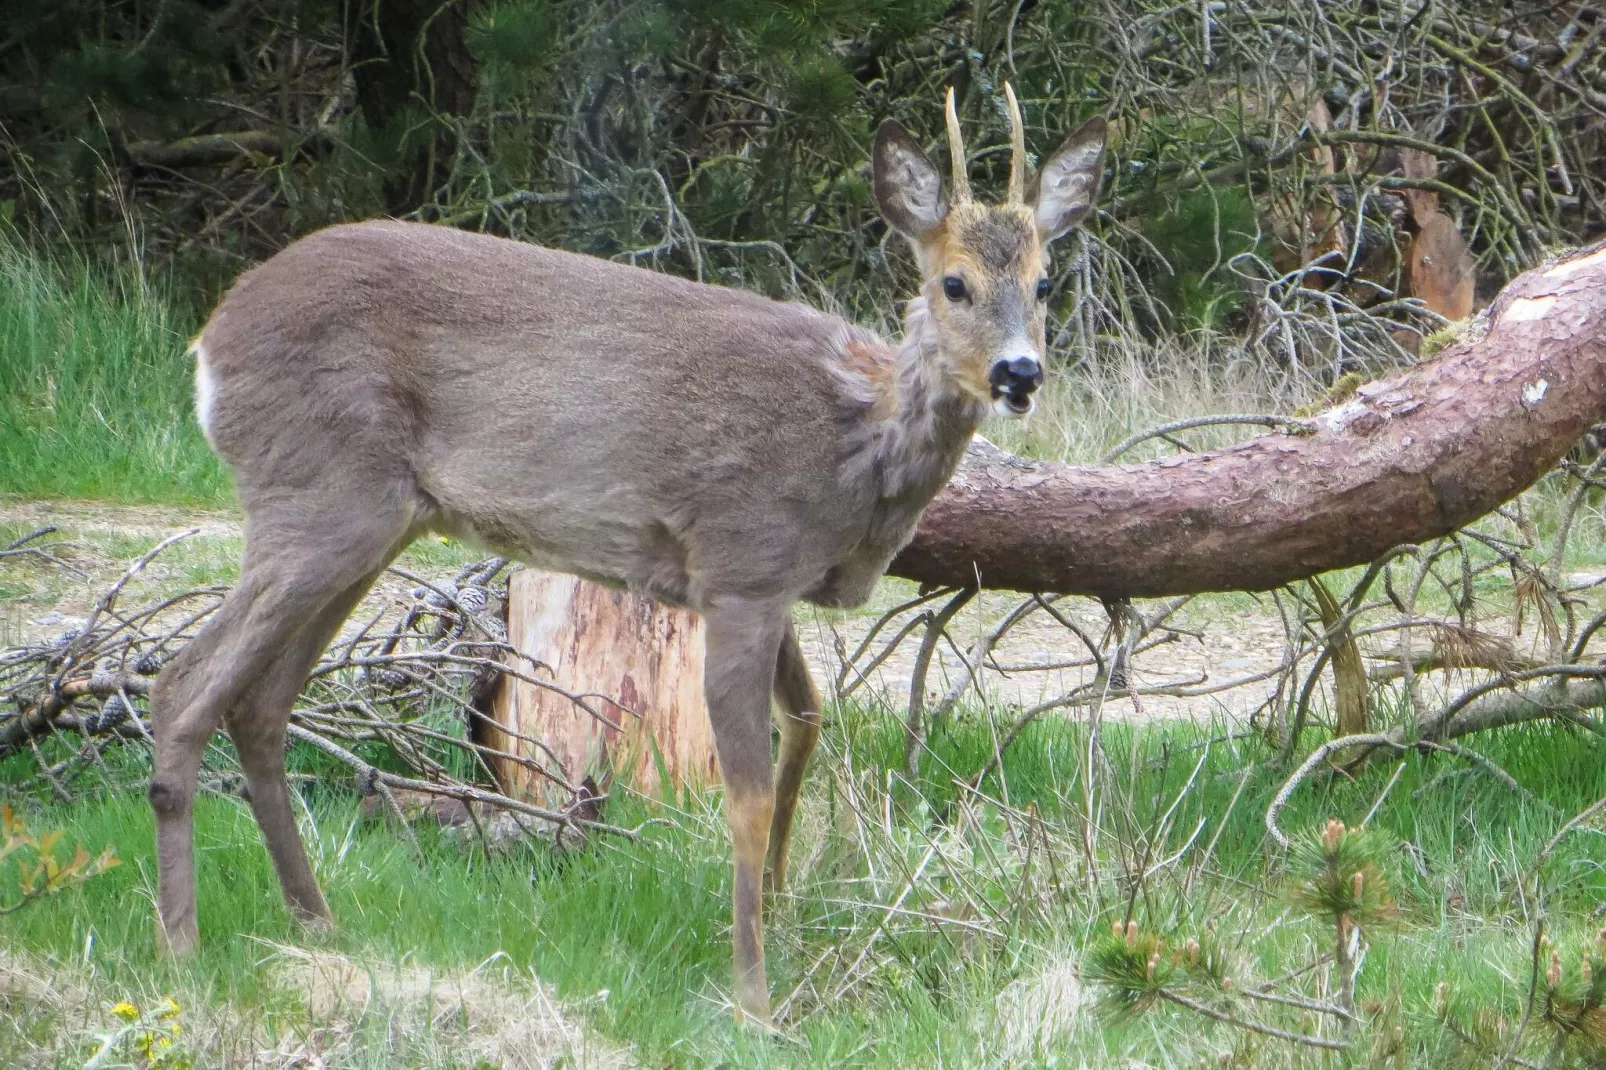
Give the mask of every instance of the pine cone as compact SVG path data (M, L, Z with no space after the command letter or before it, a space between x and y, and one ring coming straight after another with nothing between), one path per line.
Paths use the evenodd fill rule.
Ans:
M110 695L103 703L97 723L88 729L92 732L110 732L129 719L132 711L121 695Z
M409 685L411 678L404 672L390 668L366 668L361 671L359 678L360 682L374 689L394 691L402 689Z
M48 654L45 663L47 670L54 671L64 664L72 644L83 632L78 628L70 628L48 642L47 646Z

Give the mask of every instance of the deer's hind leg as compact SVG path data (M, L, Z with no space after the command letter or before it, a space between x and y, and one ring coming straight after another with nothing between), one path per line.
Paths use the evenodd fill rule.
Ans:
M766 1025L769 1020L769 998L765 967L762 904L763 873L774 808L770 746L769 708L779 650L786 631L788 605L738 598L722 598L703 608L706 630L705 696L726 792L726 811L732 837L734 861L733 910L734 988L739 1013Z
M798 799L808 762L817 745L821 728L821 698L797 639L794 626L789 622L779 651L773 691L779 707L780 751L775 780L774 811L769 837L766 879L770 892L783 892L786 882L790 841Z
M193 837L193 804L203 752L226 712L242 702L254 710L266 707L265 683L277 700L292 676L289 666L317 655L307 631L319 628L327 611L381 567L410 530L411 505L349 495L320 502L303 499L282 513L253 511L247 523L245 560L239 581L201 632L166 665L151 692L151 707L156 753L149 795L157 823L159 943L177 954L192 951L198 943ZM266 744L248 742L241 754L253 753L246 775L267 769ZM283 784L283 742L272 761ZM294 690L283 698L281 719L287 717ZM328 915L319 895L314 906ZM274 674L276 662L286 667Z
M334 922L307 858L297 825L285 774L285 753L290 711L313 666L349 614L372 585L378 573L371 573L339 594L266 669L255 687L248 690L226 714L225 724L237 750L246 779L248 799L276 871L289 909L299 920L315 928L329 928Z

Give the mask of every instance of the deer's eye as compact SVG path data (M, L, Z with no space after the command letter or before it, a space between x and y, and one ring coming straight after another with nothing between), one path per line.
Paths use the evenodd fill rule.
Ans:
M968 292L963 280L956 276L946 276L943 280L943 287L946 297L951 301L957 302L965 300L968 296Z
M1036 289L1036 296L1039 301L1046 301L1050 295L1052 288L1050 280L1046 278L1039 280Z

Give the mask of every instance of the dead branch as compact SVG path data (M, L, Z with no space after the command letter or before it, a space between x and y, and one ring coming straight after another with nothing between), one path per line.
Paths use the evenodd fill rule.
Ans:
M1397 752L1443 750L1470 759L1470 752L1447 744L1451 740L1509 725L1547 719L1594 727L1583 715L1606 705L1606 666L1557 665L1520 674L1529 679L1548 677L1552 680L1523 690L1512 689L1511 679L1499 680L1468 690L1423 725L1419 739L1411 740L1403 726L1387 733L1358 734L1331 739L1321 744L1285 782L1268 808L1264 822L1272 838L1285 848L1291 843L1277 825L1277 818L1301 783L1310 778L1333 754L1352 748L1364 751L1383 747ZM1496 766L1490 771L1520 792L1525 790ZM1486 769L1492 764L1479 761Z
M279 159L286 150L284 138L271 132L262 130L245 130L233 132L186 137L169 142L143 141L130 142L124 146L128 155L137 165L174 169L215 166L241 159Z
M394 599L354 632L338 640L314 668L292 719L291 738L331 755L353 771L360 793L378 793L391 813L401 815L391 789L427 793L535 819L561 842L586 828L631 835L598 820L603 799L567 781L547 763L507 754L474 739L475 695L508 676L557 693L591 716L606 720L596 707L602 696L575 694L535 674L545 668L512 653L501 617L505 588L489 586L507 564L501 558L463 568L454 578L430 580L395 569L395 574L415 585L411 594ZM143 705L166 655L189 640L221 602L221 589L190 591L129 612L118 606L133 576L191 531L164 540L139 558L98 598L86 623L44 643L0 652L0 701L7 701L11 711L0 713L0 758L32 752L57 797L71 798L71 783L89 769L106 770L100 753L110 745L151 743ZM489 759L513 760L557 784L574 802L564 810L537 807L450 774L447 756L455 750L484 772ZM382 743L413 772L409 777L380 770L352 748L360 743ZM58 740L46 762L40 742ZM207 776L228 781L231 771L213 769ZM213 747L208 760L213 763L228 752Z

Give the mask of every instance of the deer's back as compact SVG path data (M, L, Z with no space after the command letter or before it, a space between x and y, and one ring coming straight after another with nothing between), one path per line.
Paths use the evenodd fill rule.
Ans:
M793 573L800 586L852 545L869 502L844 494L837 471L841 402L828 365L847 325L814 310L588 257L437 227L386 221L333 228L306 238L244 276L215 312L198 345L211 379L210 437L235 472L248 515L255 500L276 500L285 487L380 478L417 487L422 520L532 561L642 588L676 601L695 600L700 570L728 572L721 587Z

